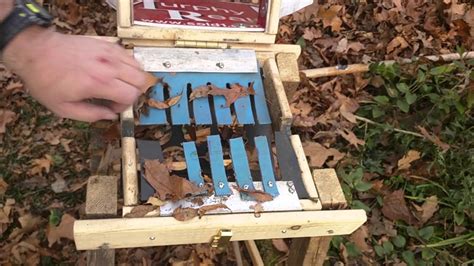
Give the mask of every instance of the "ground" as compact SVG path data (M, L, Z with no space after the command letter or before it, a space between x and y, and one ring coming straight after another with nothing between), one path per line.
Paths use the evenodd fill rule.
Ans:
M422 60L418 64L403 66L372 65L371 73L312 79L304 78L297 92L290 101L295 120L293 131L302 137L312 168L332 167L337 169L345 194L352 208L361 208L367 210L368 222L352 235L333 238L328 263L413 265L418 264L458 264L472 262L473 228L474 121L473 117L474 88L472 84L474 61L464 60L450 65L443 62L435 64ZM84 253L76 251L70 237L70 221L84 216L85 183L90 173L91 153L89 147L96 128L106 128L101 137L113 145L119 137L111 124L89 124L57 118L29 97L19 79L0 65L1 102L0 107L0 264L84 264ZM470 1L361 1L357 3L333 0L323 4L315 4L293 15L282 18L277 42L299 44L303 51L298 63L302 69L361 63L474 50L474 9ZM57 0L42 3L55 16L56 29L69 34L115 35L115 12L101 1ZM232 252L213 253L206 245L119 250L117 257L118 263L177 264L199 260L204 263L229 264L236 263ZM267 264L285 262L289 241L276 240L257 242Z

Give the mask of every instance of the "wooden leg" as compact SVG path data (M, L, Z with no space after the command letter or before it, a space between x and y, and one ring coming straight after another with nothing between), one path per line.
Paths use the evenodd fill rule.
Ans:
M246 247L248 251L252 261L252 265L257 266L264 266L264 264L263 260L261 256L254 240L247 240L249 241L244 241Z
M86 205L86 212L87 218L109 218L117 215L117 184L118 178L114 176L93 176L89 178L87 186ZM87 251L87 265L96 266L94 265L103 266L115 265L115 250L105 248L103 249Z

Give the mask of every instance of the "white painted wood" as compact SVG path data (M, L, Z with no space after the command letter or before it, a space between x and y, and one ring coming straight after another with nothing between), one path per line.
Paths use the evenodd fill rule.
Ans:
M154 72L185 72L226 73L254 73L258 72L256 55L255 51L251 50L223 49L205 49L183 48L138 47L134 47L134 56L143 66L145 71Z
M178 221L171 217L102 219L94 220L77 220L74 225L74 237L77 250L97 249L101 247L116 248L124 248L167 245L175 245L197 243L207 243L222 229L232 230L233 235L231 241L252 240L276 238L286 238L316 236L341 235L350 234L366 221L365 210L333 210L331 211L307 211L262 213L258 218L253 214L239 214L205 215L200 219L196 217L190 220L183 222Z

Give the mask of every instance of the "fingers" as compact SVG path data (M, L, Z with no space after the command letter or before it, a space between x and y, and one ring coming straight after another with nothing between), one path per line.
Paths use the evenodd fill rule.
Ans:
M89 95L89 98L96 98L109 100L120 104L128 106L132 105L141 93L137 88L129 84L118 79L115 79L110 82L106 84L102 84L102 88L97 88L90 92L94 95Z
M63 103L59 111L56 112L56 114L62 117L87 122L94 122L100 120L113 120L118 118L118 115L113 111L107 107L93 104L84 102L76 102L72 103Z
M117 103L111 103L109 107L112 111L116 113L120 113L126 110L130 105L126 105Z
M140 88L145 84L146 80L146 76L144 71L138 69L127 64L120 64L118 67L118 78L122 81L127 83L139 89Z
M116 58L120 59L120 61L128 65L137 69L142 69L141 65L134 59L132 50L126 50L120 46L115 44L114 45L113 53Z

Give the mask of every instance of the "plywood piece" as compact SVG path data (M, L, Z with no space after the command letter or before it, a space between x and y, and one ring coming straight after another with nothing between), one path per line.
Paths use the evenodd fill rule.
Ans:
M74 225L74 236L77 250L96 249L106 244L109 248L121 248L200 243L207 243L225 224L225 229L233 230L233 241L312 236L342 235L351 233L366 221L365 210L335 210L333 211L307 211L262 213L257 219L253 213L243 214L204 215L201 219L195 218L189 221L181 222L171 217L105 219L95 220L84 220L76 221Z
M253 266L264 266L264 263L256 244L254 240L249 240L244 242L248 252L251 258Z
M339 180L336 173L334 169L330 168L331 169L319 169L313 170L313 179L319 193L319 196L323 209L343 209L347 207L347 203L342 189L340 185Z
M88 179L86 199L86 204L85 211L88 218L101 218L112 217L117 214L117 182L118 178L115 176L92 176Z
M278 53L276 56L276 60L278 67L281 79L285 89L288 99L290 102L300 83L300 78L298 64L297 59L299 58L295 54L291 53Z
M284 87L281 81L279 73L275 59L271 58L266 61L263 66L264 83L265 87L265 93L268 103L267 103L270 107L270 114L275 127L274 129L277 131L288 132L289 134L293 120L291 111L285 91Z
M99 266L97 265L104 266L114 266L115 264L115 250L111 249L101 249L97 250L93 250L87 251L87 265L90 266Z

